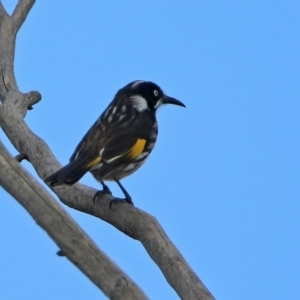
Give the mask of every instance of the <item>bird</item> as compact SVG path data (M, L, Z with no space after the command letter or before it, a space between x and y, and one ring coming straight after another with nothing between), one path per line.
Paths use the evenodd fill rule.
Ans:
M133 173L142 166L155 146L158 133L158 126L156 118L156 112L159 107L165 104L171 104L186 107L182 102L172 97L166 95L158 85L150 81L140 80L136 80L126 85L118 91L112 101L80 141L70 159L69 163L45 179L45 181L52 187L63 185L72 185L77 182L89 171L103 186L103 190L96 193L94 199L102 193L111 193L104 181L115 181L123 192L126 202L133 205L132 198L120 182L121 179Z

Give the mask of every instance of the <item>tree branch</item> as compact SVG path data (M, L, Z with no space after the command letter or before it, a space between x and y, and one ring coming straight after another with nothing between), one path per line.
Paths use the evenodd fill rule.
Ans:
M93 282L111 299L148 299L135 283L113 262L101 251L87 235L66 212L40 184L25 170L20 166L16 159L10 156L2 143L0 141L0 185L18 201L31 215L37 223L43 228L59 247L66 257L71 261Z
M12 14L12 21L13 21L16 32L18 31L24 22L28 14L35 2L35 0L19 0L19 1L15 9Z
M213 299L213 297L183 258L177 249L167 236L155 218L133 206L118 204L112 206L112 210L109 209L109 203L113 198L110 194L100 198L95 205L93 202L93 197L95 190L80 184L76 184L70 187L65 186L53 188L55 192L63 203L73 208L97 217L111 224L127 235L140 241L146 249L149 254L159 267L168 281L182 299ZM5 100L4 104L0 106L0 125L12 143L20 153L26 154L39 176L43 179L61 167L44 141L33 133L31 131L16 108L15 104L17 101L12 98ZM13 94L8 94L8 97L13 97Z
M18 165L14 165L14 161L10 158L1 144L0 169L0 184L19 201L58 245L62 250L62 252L108 296L112 299L148 299L134 282L125 274L102 252L97 247L90 239L80 228L34 179L28 174ZM20 118L13 121L20 121L19 125L23 122L23 118L28 110L41 99L41 95L37 92L30 92L26 94L22 94L19 90L14 75L14 60L16 33L24 21L34 1L26 1L20 0L13 14L12 18L7 14L1 2L0 3L0 99L3 103L0 107L1 110L6 105L18 112ZM19 139L17 143L23 143ZM6 99L10 103L5 103Z
M62 202L71 207L99 218L111 224L129 236L140 241L161 270L168 281L182 299L213 299L213 297L187 263L165 233L155 218L137 208L124 204L115 204L109 210L109 203L114 198L110 195L102 196L95 205L92 200L95 190L80 184L76 184L71 187L58 187L53 189L59 197ZM40 95L34 91L24 95L19 91L14 76L13 68L16 30L14 30L10 18L4 18L5 21L0 24L0 95L3 103L0 107L0 125L12 143L19 152L26 155L40 177L43 179L58 169L60 165L45 142L31 131L23 119L27 111L32 105L40 100ZM15 11L15 22L21 26L25 19L27 14L34 2L29 0L20 0ZM45 226L45 230L50 231L49 227ZM67 254L63 248L63 253Z
M8 15L3 5L1 0L0 1L0 24L4 18L8 17Z
M3 101L9 91L18 91L18 87L15 79L14 72L14 59L15 49L16 31L10 17L6 12L1 2L0 3L0 18L1 16L0 23L0 46L1 44L0 51L0 100Z

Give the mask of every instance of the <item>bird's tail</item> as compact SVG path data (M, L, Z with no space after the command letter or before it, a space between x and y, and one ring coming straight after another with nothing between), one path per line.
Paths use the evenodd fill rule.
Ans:
M49 182L50 186L69 185L71 185L75 183L81 179L93 166L101 161L100 157L94 160L89 159L87 157L83 158L78 158L72 161L68 164L62 168L45 179L45 182Z

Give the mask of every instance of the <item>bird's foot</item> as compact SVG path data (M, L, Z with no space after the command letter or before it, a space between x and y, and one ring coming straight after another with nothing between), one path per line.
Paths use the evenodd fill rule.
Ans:
M115 203L122 203L126 202L131 205L134 206L134 204L131 197L128 194L128 198L126 195L126 198L120 199L121 198L116 198L112 200L111 200L109 205L110 209L112 208L112 204Z
M108 194L112 195L112 194L109 188L107 188L109 187L105 185L104 187L103 185L103 190L98 190L93 197L93 201L94 205L96 203L96 199L99 197L104 196L102 195Z

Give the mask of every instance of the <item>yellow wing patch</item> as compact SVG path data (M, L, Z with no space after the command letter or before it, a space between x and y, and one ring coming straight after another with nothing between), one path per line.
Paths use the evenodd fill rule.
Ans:
M137 139L137 141L133 147L131 148L126 156L130 158L130 159L134 159L143 152L146 142L146 140L144 139Z
M99 156L97 157L93 160L89 162L88 167L89 168L94 167L92 166L96 165L101 162L102 158L102 157Z

